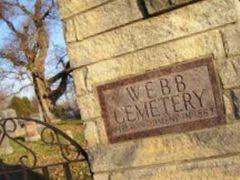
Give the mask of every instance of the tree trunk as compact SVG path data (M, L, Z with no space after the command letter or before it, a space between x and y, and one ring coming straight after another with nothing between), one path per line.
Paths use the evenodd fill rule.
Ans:
M42 112L43 113L43 117L46 122L52 122L57 120L53 112L54 110L54 105L50 98L48 96L48 90L43 81L35 75L33 75L33 81L35 92L37 96L38 101Z

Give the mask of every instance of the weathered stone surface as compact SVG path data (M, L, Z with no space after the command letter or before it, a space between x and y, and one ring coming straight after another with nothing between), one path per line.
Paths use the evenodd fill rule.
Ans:
M156 44L161 43L195 33L203 31L229 23L236 22L237 18L233 0L206 0L168 13L152 18L129 25L88 39L80 42L69 44L69 51L70 57L76 66L78 66L117 56Z
M223 95L224 104L225 108L226 116L227 121L233 121L235 119L234 116L234 112L232 99L230 93L226 93L226 91Z
M73 19L69 19L69 20L65 22L65 27L64 25L65 29L65 35L67 42L75 41L77 40L76 31L74 23L74 20Z
M85 122L84 136L88 144L88 147L91 147L97 145L99 142L99 140L97 128L95 122Z
M184 39L174 41L156 46L117 58L97 63L81 69L77 70L74 76L78 95L84 95L93 92L93 87L97 84L116 79L125 77L133 74L137 74L163 66L168 65L174 63L201 57L202 56L209 56L209 54L213 54L218 59L225 56L220 33L216 31L206 33ZM76 60L71 62L73 66L77 64ZM80 100L78 104L81 104Z
M99 105L97 97L93 94L86 94L88 95L81 96L76 99L78 99L78 103L82 119L85 120L91 119L93 118L100 117L101 115L100 109L100 105Z
M111 180L109 178L109 174L105 173L103 174L95 174L94 176L94 180Z
M91 92L91 87L87 87L89 86L88 81L89 77L88 76L88 68L89 67L85 66L83 68L75 70L73 73L74 81L76 89L76 92L77 96L82 96L87 94ZM71 64L72 68L74 65L74 64L72 61Z
M110 180L123 180L125 179L130 180L145 180L149 179L154 180L173 180L178 179L191 180L195 179L199 180L212 179L219 179L223 180L226 179L231 180L240 179L240 175L239 171L240 165L240 154L235 156L225 157L214 159L209 159L198 161L189 162L180 164L167 165L163 166L147 168L138 169L122 171L112 174Z
M238 55L240 54L240 25L236 25L234 26L230 26L227 28L223 30L222 29L223 38L227 55L229 56Z
M148 14L153 14L167 9L171 7L169 3L169 0L144 0L148 11L150 13Z
M239 120L240 116L240 89L235 89L231 91L232 99L233 99L234 109L235 114L236 118L238 118Z
M105 144L109 143L108 140L105 126L102 118L98 118L96 121L99 134L99 139L101 144Z
M182 134L169 135L165 136L151 138L147 138L140 140L131 141L117 144L113 145L101 145L96 148L92 149L91 153L94 157L92 163L94 172L117 170L119 171L122 168L136 167L157 164L163 164L167 163L183 161L188 160L199 158L208 158L214 156L223 156L229 153L234 153L239 152L240 144L239 137L240 139L240 122L209 129Z
M180 5L191 2L198 1L196 0L171 0L173 5Z
M220 66L219 70L220 70L219 72L223 85L225 89L229 89L231 88L238 87L240 84L240 56L235 56L237 57L232 57L227 59L225 58L218 62L221 62L219 66Z
M72 19L66 21L74 21L77 36L77 40L81 40L85 38L93 35L107 30L133 21L142 18L142 15L137 5L137 1L129 0L116 0L99 7L87 12L76 16ZM67 24L66 23L67 30L66 32L67 36L71 36L74 32L70 31L72 30L71 23ZM75 39L73 39L68 39L68 41L71 41Z
M64 19L81 12L97 6L109 1L111 0L108 0L76 0L58 0L58 1L60 12L62 19Z
M238 20L240 20L240 1L239 0L235 0L236 5L235 5L237 10L238 18ZM240 26L240 22L238 21L238 25Z

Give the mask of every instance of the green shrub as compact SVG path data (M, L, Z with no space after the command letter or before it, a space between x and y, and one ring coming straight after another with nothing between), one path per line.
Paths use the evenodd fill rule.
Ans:
M33 112L33 109L31 103L27 97L20 98L16 96L14 97L13 97L10 104L10 108L14 109L16 111L17 115L18 116L22 117L26 117L30 116Z

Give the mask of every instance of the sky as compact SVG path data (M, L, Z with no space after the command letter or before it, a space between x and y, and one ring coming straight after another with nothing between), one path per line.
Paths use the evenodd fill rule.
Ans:
M50 46L49 51L54 51L54 48L57 46L62 48L65 49L66 47L63 30L63 28L62 24L60 20L56 21L56 19L54 23L52 22L48 29L49 30L50 40ZM4 47L5 43L8 41L10 34L10 29L9 31L5 23L3 23L0 19L0 48ZM20 93L19 96L26 96L30 98L34 96L34 92L32 88L27 88ZM23 16L19 16L19 17L14 18L13 22L16 27L21 27L22 22L24 21L24 17ZM25 5L28 9L32 9L34 2L33 0L20 0L21 3ZM53 69L51 65L50 65L46 68L47 70L47 75L49 76L53 75L55 70ZM12 91L17 91L17 89L23 85L18 82L14 82L15 84L15 90ZM9 84L14 83L7 81L3 83ZM48 61L54 57L49 55ZM26 81L23 81L23 84L27 84L30 82ZM0 61L2 60L1 58Z

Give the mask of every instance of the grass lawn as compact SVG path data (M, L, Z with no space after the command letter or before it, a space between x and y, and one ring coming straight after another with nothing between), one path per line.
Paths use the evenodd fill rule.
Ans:
M28 147L36 153L38 161L36 166L42 166L44 165L57 163L65 161L62 157L61 154L59 147L45 144L44 142L40 140L37 142L26 142L22 139L17 140L22 143ZM66 120L68 121L63 121L53 125L58 128L64 132L69 131L71 131L74 140L83 147L86 147L86 143L84 139L83 130L83 125L80 120ZM0 159L3 159L3 162L13 165L17 164L17 163L19 159L22 155L29 155L29 157L32 157L30 153L25 149L12 141L10 142L13 147L14 151L14 153L10 155L0 156ZM84 163L73 163L71 166L72 172L75 180L76 179L90 179L89 172L86 164ZM57 167L59 168L50 168L50 174L52 175L52 179L64 179L63 176L63 170L61 166ZM32 162L32 158L31 158L26 161L26 162L31 164ZM76 153L70 153L72 154L68 157L75 157Z

